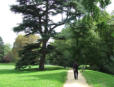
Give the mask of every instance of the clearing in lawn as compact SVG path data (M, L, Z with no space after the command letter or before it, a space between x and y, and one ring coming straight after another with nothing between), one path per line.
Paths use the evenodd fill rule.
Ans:
M83 72L83 74L87 80L88 83L94 87L114 87L114 75L112 75L100 72L97 71L87 70Z
M56 66L49 66L51 65L46 66L47 70L43 71L18 71L14 70L14 65L10 64L0 64L0 87L62 87L66 79L67 72L68 71L64 69L64 68Z

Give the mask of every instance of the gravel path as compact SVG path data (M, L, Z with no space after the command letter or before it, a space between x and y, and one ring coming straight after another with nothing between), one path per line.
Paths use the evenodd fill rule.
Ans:
M67 80L63 87L92 87L88 85L85 79L79 71L79 73L78 80L76 80L74 79L73 70L70 70L68 71Z

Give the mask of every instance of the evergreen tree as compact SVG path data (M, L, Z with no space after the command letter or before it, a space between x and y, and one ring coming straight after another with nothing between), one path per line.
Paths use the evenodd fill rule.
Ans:
M84 16L84 12L86 13L91 12L92 17L93 16L97 14L95 12L97 11L96 7L98 8L97 6L98 2L101 6L102 7L106 6L109 2L109 0L85 0L87 1L81 0L17 0L18 4L11 7L11 10L18 13L22 13L24 15L23 19L23 23L22 23L17 27L14 28L15 33L16 32L25 31L25 32L27 35L32 34L40 34L41 38L42 39L38 41L38 45L41 44L43 44L38 47L40 47L39 51L41 54L40 58L39 69L42 70L44 69L44 65L47 52L48 52L48 47L47 49L48 44L47 44L49 39L55 35L55 30L57 27L62 25L68 22L73 22L73 20L77 20L83 13ZM61 14L61 20L58 22L54 22L53 17L54 17L59 14ZM93 13L94 9L96 11Z
M1 37L0 38L0 62L3 62L4 52L4 43Z
M78 3L73 2L69 0L70 1L66 0L17 0L18 4L17 5L13 5L11 8L11 10L18 13L22 13L24 15L23 22L23 23L19 25L20 26L14 28L15 33L16 32L25 31L25 32L27 35L32 34L40 34L41 38L41 40L39 40L38 44L43 44L41 45L40 45L40 49L39 51L41 52L39 68L41 69L39 70L43 70L44 68L45 58L48 50L47 45L49 39L54 36L55 32L54 29L64 24L70 20L74 19L74 17L75 19L77 14L79 16L81 12L79 11L81 10L76 10L76 5L77 7ZM51 18L59 14L61 14L61 20L58 22L53 22L55 21ZM66 16L62 18L63 14L67 15ZM71 15L72 13L72 17ZM75 11L72 11L73 10Z

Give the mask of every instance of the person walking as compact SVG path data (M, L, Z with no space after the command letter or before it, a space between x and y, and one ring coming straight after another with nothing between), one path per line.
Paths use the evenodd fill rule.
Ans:
M73 65L74 77L76 79L78 79L78 64L75 62Z

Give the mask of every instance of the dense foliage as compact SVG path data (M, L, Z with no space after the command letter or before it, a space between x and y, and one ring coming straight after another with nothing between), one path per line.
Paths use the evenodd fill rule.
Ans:
M25 0L17 0L18 4L17 5L13 5L11 8L11 10L15 12L22 13L24 15L23 22L23 23L19 25L20 26L14 28L14 31L18 32L22 31L26 31L25 32L27 35L32 34L40 34L41 38L38 42L38 44L43 44L38 47L39 48L39 52L41 52L40 59L40 64L39 62L40 67L39 67L42 71L44 68L44 64L46 55L48 50L47 45L49 39L54 36L55 32L54 29L59 26L62 25L70 20L71 20L75 17L77 16L75 15L80 15L80 10L77 10L76 12L76 4L78 4L71 1L64 0L60 1L62 0L27 0L29 1ZM52 18L51 20L51 16L53 17L59 14L64 14L67 16L63 18L58 22L54 22ZM75 11L70 11L73 9ZM69 3L65 3L65 1L67 2ZM71 15L72 13L72 17ZM62 15L61 16L62 18Z
M50 47L48 46L48 42L50 38L55 36L56 32L55 31L56 27L60 26L66 23L71 23L71 24L77 20L81 17L85 16L85 14L88 18L88 16L92 16L92 18L90 19L96 20L98 19L100 8L103 8L110 3L110 0L85 0L87 1L81 0L17 0L18 3L17 4L12 6L11 9L13 11L17 13L22 13L24 17L23 18L23 23L22 23L17 27L14 28L15 33L16 32L19 32L24 31L27 35L34 34L40 34L41 38L38 42L38 50L37 50L40 55L39 54L40 59L39 66L40 70L42 70L44 69L44 65L46 57L46 56L48 53ZM61 15L61 20L58 22L54 22L54 19L52 19L58 15ZM99 3L99 7L98 5ZM34 49L34 46L33 47ZM32 47L31 48L32 50Z
M0 62L3 62L4 52L4 43L1 37L0 38Z
M64 37L64 39L60 40L55 40L55 42L51 44L55 47L55 48L53 52L47 57L47 59L51 64L55 64L65 66L71 66L74 61L76 61L80 64L83 64L90 65L90 67L91 69L103 71L103 72L114 73L113 64L114 66L114 38L112 35L114 31L112 21L113 17L110 17L106 12L102 12L101 15L100 21L99 22L91 21L94 24L89 25L89 20L87 23L85 20L85 16L84 18L77 21L71 25L66 27L59 35L58 33L58 37ZM102 16L103 15L105 16Z
M4 62L12 62L14 60L12 50L11 45L7 43L8 44L4 44L4 57L3 58Z
M12 51L14 60L15 61L17 62L20 58L21 60L21 55L19 58L19 51L23 49L24 47L25 46L29 44L36 43L38 38L38 36L36 35L25 36L23 35L18 35L13 45Z
M7 62L11 62L13 59L13 54L12 53L10 44L4 44L4 43L1 37L0 38L0 62L4 63Z

